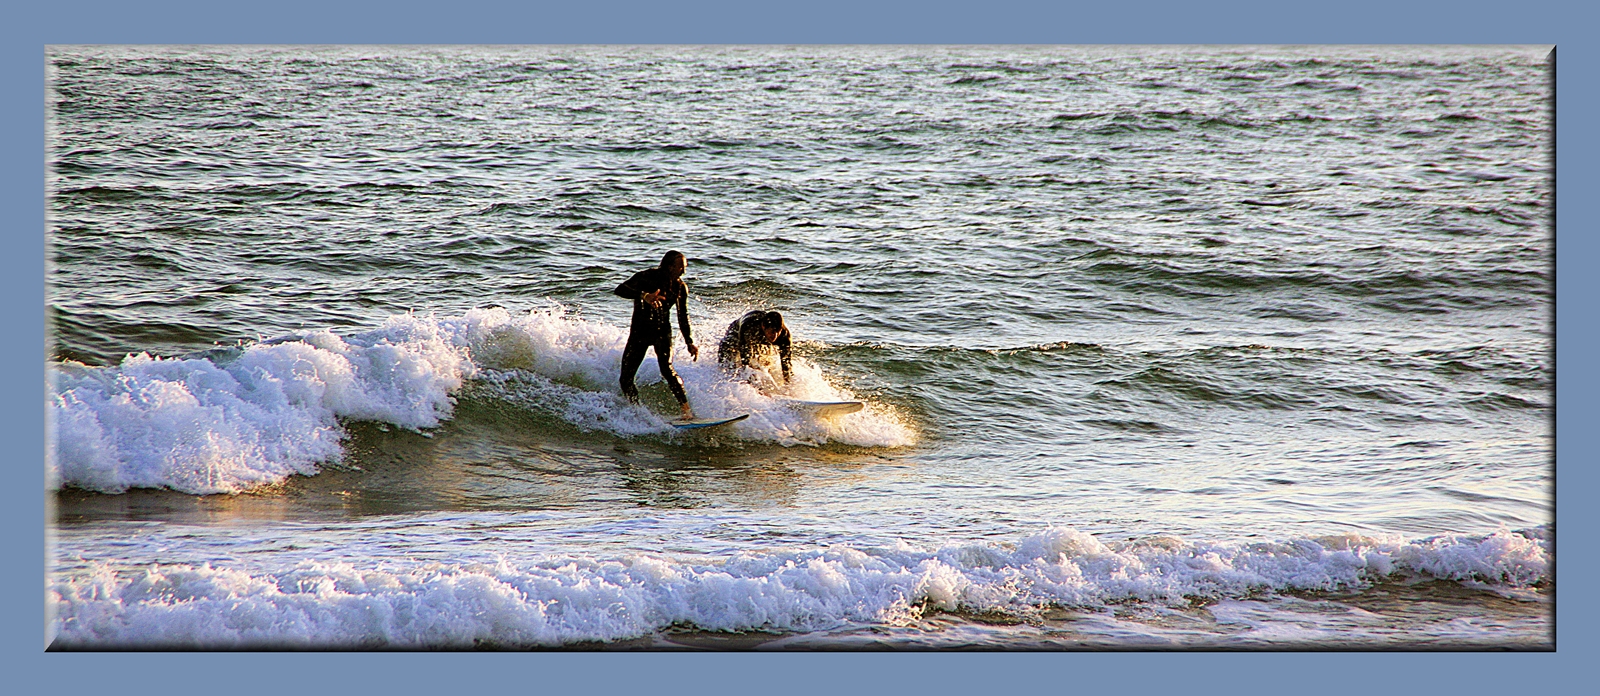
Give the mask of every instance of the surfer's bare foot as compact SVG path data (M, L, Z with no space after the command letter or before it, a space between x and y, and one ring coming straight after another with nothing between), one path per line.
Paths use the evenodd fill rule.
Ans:
M694 415L689 405L685 403L686 404L681 404L681 412L683 420L694 420Z

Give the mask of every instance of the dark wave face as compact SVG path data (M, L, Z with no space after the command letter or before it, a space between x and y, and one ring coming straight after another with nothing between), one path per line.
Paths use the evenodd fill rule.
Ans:
M505 583L510 617L389 627L389 644L365 634L355 613L312 645L567 645L693 630L858 637L937 621L1011 620L994 645L1014 648L1068 613L1137 605L1152 612L1130 640L1119 623L1076 644L1254 646L1229 631L1262 594L1336 592L1351 607L1381 606L1399 581L1486 582L1500 593L1472 604L1517 626L1516 646L1540 646L1552 546L1552 75L1544 50L1519 47L407 47L54 47L49 51L49 298L58 509L82 578L111 562L129 594L109 609L81 577L57 589L64 616L154 616L101 634L66 624L72 646L125 645L210 620L175 615L133 596L164 579L127 574L163 558L191 566L171 578L265 588L267 618L301 611L303 597L271 594L311 576L348 589L350 570L305 570L293 563L388 563L384 583L348 603L403 609L418 595ZM681 436L665 422L677 407L649 359L640 373L642 407L621 399L616 372L632 306L612 289L674 248L685 253L696 362L676 335L674 360L698 411L752 417L709 435ZM866 403L859 415L810 418L713 363L728 322L756 308L781 311L795 337L796 393ZM128 552L124 526L151 520L189 522L220 538L240 519L279 523L212 569L214 542L171 538ZM1395 625L1339 644L1394 646L1383 636L1417 630L1410 645L1494 643L1429 610L1403 610ZM1295 626L1297 601L1274 595L1269 626ZM273 557L306 523L320 543ZM1164 630L1206 612L1201 640ZM1433 587L1403 605L1454 601ZM607 589L551 601L574 582ZM749 599L729 586L798 592ZM673 605L692 590L706 605Z

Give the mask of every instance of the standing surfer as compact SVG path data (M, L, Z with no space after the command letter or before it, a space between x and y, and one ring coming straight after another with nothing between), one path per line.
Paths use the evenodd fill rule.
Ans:
M680 404L683 418L690 419L694 417L681 381L670 362L672 339L670 308L676 304L680 328L692 359L698 360L698 349L692 339L686 304L688 291L682 277L686 269L686 259L682 253L672 250L664 255L658 267L638 272L615 289L615 295L634 301L629 336L623 352L620 383L623 394L633 403L640 402L634 380L647 348L654 348L662 377Z
M731 323L719 346L718 359L722 365L735 368L742 366L754 367L753 363L757 350L766 346L775 346L779 354L782 375L785 385L791 381L791 334L778 311L753 310Z

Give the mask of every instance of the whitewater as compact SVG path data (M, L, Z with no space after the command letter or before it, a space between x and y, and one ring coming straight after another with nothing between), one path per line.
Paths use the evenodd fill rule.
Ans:
M70 363L53 366L54 389L51 416L57 428L57 456L48 472L52 483L117 494L133 487L165 488L192 494L235 493L300 475L315 475L319 465L343 461L341 419L382 422L421 432L452 416L453 393L471 378L500 391L508 403L537 402L580 429L621 435L670 437L674 432L666 418L622 399L613 383L626 330L570 318L560 305L514 317L504 308L475 310L454 318L395 316L377 330L343 338L326 329L295 338L210 351L201 356L165 359L133 354L114 367L96 368ZM691 401L702 413L754 413L754 417L729 428L740 437L790 444L834 441L860 446L906 446L915 441L914 433L879 406L843 423L807 418L746 380L722 378L719 365L689 363L685 352L679 366L690 377ZM847 400L853 396L828 384L819 371L802 359L783 395L796 399ZM653 354L641 369L641 384L660 383Z
M48 423L49 576L43 579L51 649L847 650L1554 649L1553 117L1549 47L593 46L54 46L48 50ZM696 361L676 335L672 358L697 415L751 417L697 433L670 427L678 408L650 355L638 371L641 404L628 403L617 385L631 306L611 290L673 248L684 253ZM771 364L729 370L713 359L725 326L752 309L781 311L795 339L792 384ZM861 412L819 419L783 399L862 400Z
M715 564L688 563L642 554L613 557L565 557L458 565L433 563L398 569L331 561L307 562L273 574L185 564L118 573L102 564L75 580L53 586L63 646L173 648L423 648L516 647L634 639L684 624L706 631L766 633L771 641L785 635L824 635L852 625L916 626L925 614L939 612L1011 617L1009 623L1038 625L1050 607L1098 607L1135 601L1182 608L1217 600L1251 598L1267 593L1350 590L1400 578L1423 578L1495 584L1509 593L1548 580L1548 541L1540 534L1502 533L1479 539L1438 538L1414 541L1352 537L1272 543L1186 543L1170 538L1109 546L1079 531L1055 529L1021 539L1013 548L974 544L927 550L901 542L896 547L737 554ZM1372 647L1382 641L1376 631L1308 636L1346 647ZM1449 638L1490 646L1504 637L1457 628ZM1292 642L1242 634L1217 644L1267 646Z

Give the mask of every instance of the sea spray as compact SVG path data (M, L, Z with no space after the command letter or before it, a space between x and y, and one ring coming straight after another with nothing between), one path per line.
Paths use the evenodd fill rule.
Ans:
M574 317L559 303L549 302L518 316L500 308L473 310L447 324L458 325L481 371L478 378L496 398L519 404L526 408L548 410L581 429L629 436L672 434L666 418L624 403L616 387L622 349L627 335L624 329ZM751 418L728 429L741 437L790 445L836 443L866 447L898 447L914 444L917 435L904 416L884 404L869 404L864 412L845 418L818 419L785 406L782 399L855 400L851 391L833 383L820 366L801 356L794 359L792 383L776 384L766 370L729 370L715 361L714 350L703 329L701 358L694 361L680 345L674 348L673 365L684 381L691 404L702 417L751 413ZM661 383L656 357L651 352L638 369L638 383L647 386ZM720 326L715 317L704 325Z
M381 422L412 429L434 428L452 416L455 393L471 378L490 397L533 412L548 412L582 429L626 437L675 435L664 417L622 399L615 386L625 330L571 316L563 306L550 302L518 316L502 308L474 309L456 317L410 314L392 316L379 329L344 337L327 330L255 344L211 358L159 358L139 353L105 369L66 362L52 366L55 456L49 474L53 483L110 493L137 487L166 488L196 494L235 492L317 472L319 464L341 460L342 419ZM818 419L796 411L708 359L691 362L686 354L678 361L693 405L703 416L751 412L752 418L729 429L735 436L793 445L905 446L915 441L914 431L889 407L876 404L848 418ZM813 399L851 399L853 394L831 384L818 366L799 358L787 394ZM660 382L653 356L640 368L640 382L647 385Z
M1235 542L1105 542L1073 529L1051 528L1010 545L962 544L927 550L902 542L886 548L825 547L755 552L693 562L637 552L611 557L545 555L526 561L467 564L428 563L366 567L347 562L304 562L279 570L246 570L198 565L163 565L118 569L101 564L55 580L50 597L59 647L471 647L477 644L542 645L635 638L678 625L713 631L808 632L855 624L905 625L935 611L1033 617L1046 607L1100 608L1134 601L1184 607L1194 600L1239 599L1266 593L1352 589L1404 576L1518 587L1550 581L1549 547L1542 530L1500 532L1486 537L1354 538L1327 545L1308 538L1266 544Z
M340 460L341 418L382 421L413 429L435 427L453 411L450 395L474 370L466 350L451 343L432 319L409 315L393 316L378 330L345 339L327 330L309 333L301 340L254 344L224 362L198 358L157 358L144 354L130 355L116 367L98 368L69 363L53 366L51 410L56 445L49 474L52 482L104 492L121 492L132 487L163 487L194 494L236 492L298 474L315 474L319 463Z

